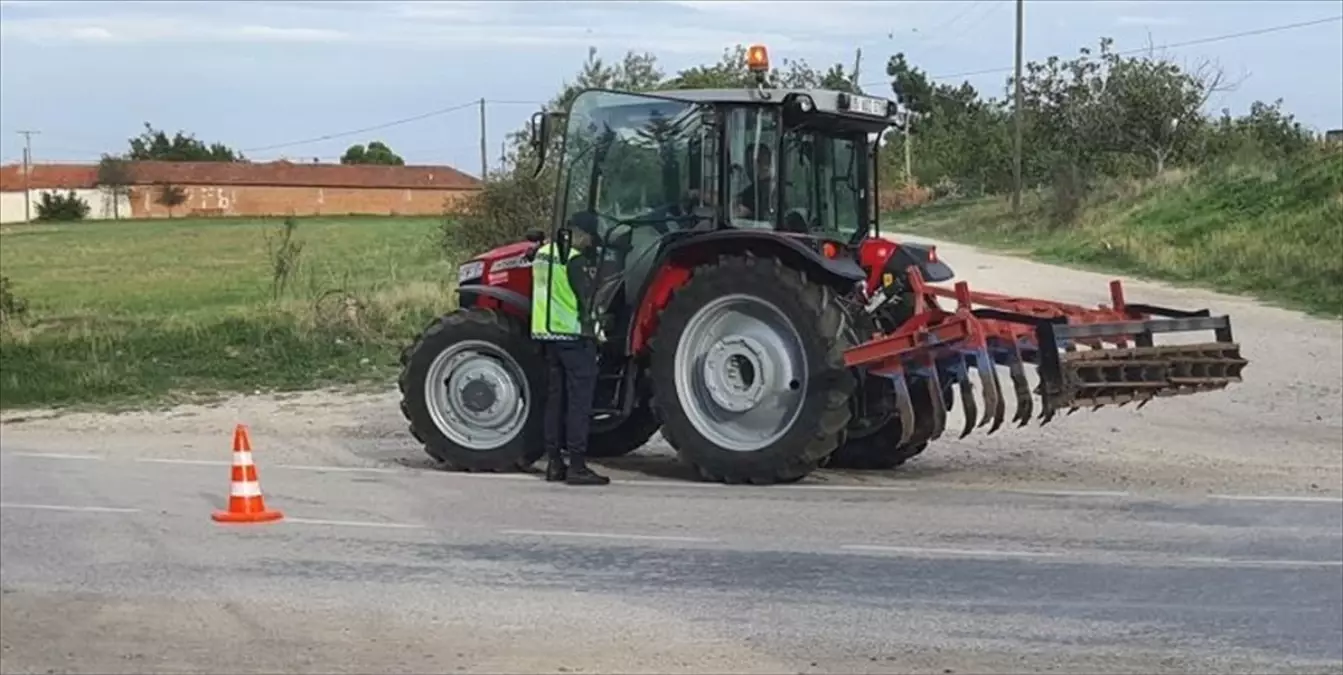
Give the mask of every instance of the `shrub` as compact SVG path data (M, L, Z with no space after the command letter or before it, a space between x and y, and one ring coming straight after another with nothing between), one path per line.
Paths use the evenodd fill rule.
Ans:
M4 325L11 320L21 318L28 310L27 302L22 298L14 294L11 282L8 277L0 276L0 325Z
M90 207L86 201L77 196L75 192L72 190L63 195L52 192L43 192L36 208L38 221L69 221L82 220L90 212Z
M479 192L467 199L460 208L447 214L443 222L441 244L447 255L473 255L508 243L522 240L528 230L539 228L548 232L553 198L553 177L546 171L534 179L529 171L519 170L510 174L489 177Z

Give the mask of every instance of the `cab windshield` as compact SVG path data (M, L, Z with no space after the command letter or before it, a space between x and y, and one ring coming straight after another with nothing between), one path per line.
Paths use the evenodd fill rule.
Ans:
M561 180L562 224L578 212L591 211L597 214L602 231L619 224L633 225L679 217L700 204L704 127L696 104L639 95L592 90L581 93L572 104L567 125Z

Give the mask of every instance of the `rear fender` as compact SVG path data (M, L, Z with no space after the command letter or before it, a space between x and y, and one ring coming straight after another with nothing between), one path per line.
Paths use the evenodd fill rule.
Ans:
M694 267L708 263L723 254L748 253L762 257L775 257L792 267L805 271L821 282L845 293L866 276L862 268L850 257L829 259L795 238L783 236L770 231L720 230L709 233L695 234L666 245L652 274L635 297L639 300L628 331L627 355L638 355L644 351L657 325L658 318L675 290L690 279Z
M899 278L905 277L907 268L917 265L925 281L934 282L943 282L954 278L953 270L938 258L935 246L909 243L898 243L882 238L873 238L866 239L861 245L859 258L862 268L866 271L867 291L871 293L881 286L882 273L890 273Z

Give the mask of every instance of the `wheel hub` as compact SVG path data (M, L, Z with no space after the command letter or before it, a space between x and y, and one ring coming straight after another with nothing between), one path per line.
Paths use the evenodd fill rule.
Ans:
M481 414L488 411L498 402L498 396L495 388L496 384L492 381L488 381L483 377L467 381L463 386L459 394L462 404L469 413Z
M703 362L702 375L708 392L716 404L728 411L739 413L752 409L760 403L770 386L769 374L774 368L768 353L758 341L745 336L732 336L719 341L711 347Z
M509 441L521 430L526 414L527 385L520 367L506 354L490 343L461 343L439 355L430 367L426 383L427 400L434 422L445 435L458 444L480 450L491 449Z
M507 400L517 401L518 393L509 375L498 361L478 354L467 353L456 356L448 365L450 375L445 383L449 398L449 416L471 426L495 427L508 411Z
M769 446L788 432L797 419L803 406L807 367L804 344L796 328L779 307L756 296L734 294L715 299L697 311L688 322L677 343L675 359L675 393L691 424L708 440L721 448L748 453Z

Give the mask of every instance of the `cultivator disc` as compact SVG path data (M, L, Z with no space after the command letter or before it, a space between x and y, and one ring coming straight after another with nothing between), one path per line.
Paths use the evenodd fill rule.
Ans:
M1006 408L999 368L1006 370L1016 402L1012 423L1027 426L1038 407L1041 425L1050 422L1058 411L1138 403L1139 408L1157 398L1211 392L1240 381L1246 362L1232 338L1229 317L1150 306L1125 304L1119 282L1111 282L1112 306L1092 309L1040 300L971 292L963 281L953 290L924 284L915 267L908 272L916 298L916 315L893 333L878 336L845 352L846 364L892 380L897 415L902 422L901 446L940 437L946 423L947 403L941 394L944 384L955 383L966 420L959 436L964 439L977 425L994 434L1004 423ZM1216 341L1197 344L1153 345L1155 334L1213 330ZM926 386L933 404L917 414L909 392ZM933 299L938 296L956 298L956 311L942 310ZM1039 384L1032 390L1026 366L1033 366ZM980 383L978 395L969 373L974 370Z

